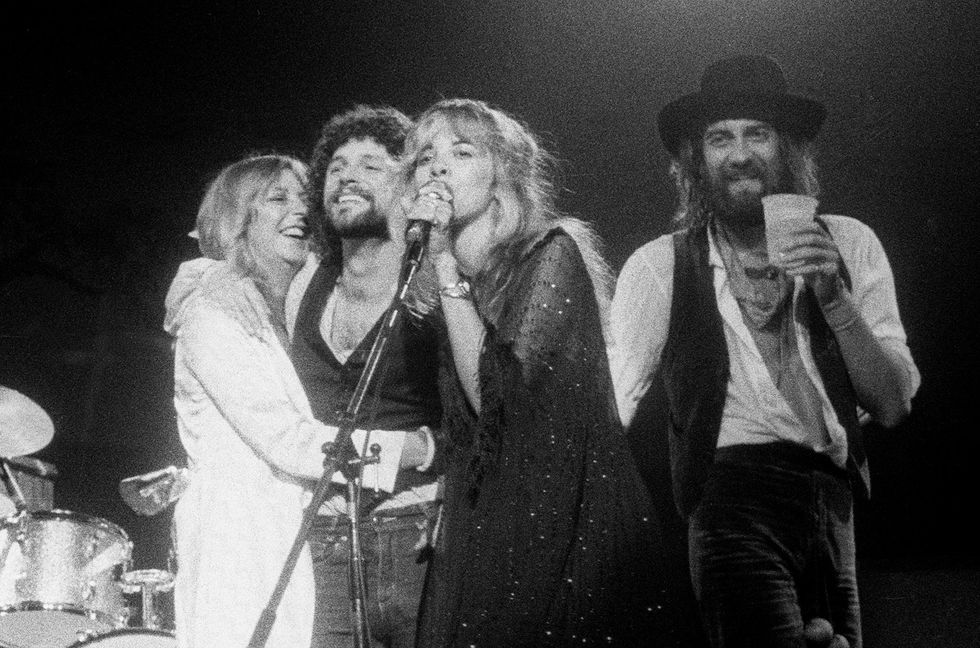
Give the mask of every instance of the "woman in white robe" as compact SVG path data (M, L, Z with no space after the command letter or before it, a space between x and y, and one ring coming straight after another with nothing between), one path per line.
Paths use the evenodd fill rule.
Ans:
M269 314L260 336L248 334L229 307L207 298L206 275L193 294L184 295L178 313L168 316L168 329L175 337L175 404L180 437L188 457L190 484L175 508L175 524L178 565L175 594L177 640L181 648L245 648L261 612L269 598L297 531L315 479L322 473L322 443L332 439L336 430L316 421L286 351L283 302L289 283L307 256L305 191L306 169L302 163L289 157L268 155L244 159L224 169L212 183L198 212L197 229L202 251L207 258L227 260L226 271L251 280L265 299ZM311 557L306 547L292 575L268 641L268 648L305 648L310 645L313 620L314 588ZM225 275L223 290L245 290L244 282L229 281Z

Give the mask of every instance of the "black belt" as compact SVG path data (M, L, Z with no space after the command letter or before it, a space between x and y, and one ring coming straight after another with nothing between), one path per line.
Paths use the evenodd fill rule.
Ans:
M715 449L714 462L732 464L781 466L791 469L816 470L839 476L847 476L847 470L835 464L829 456L817 452L810 448L792 442L775 442L759 444L742 444L722 447Z
M437 501L427 501L396 507L392 507L374 511L361 517L362 523L368 523L391 520L411 516L425 516L433 514L439 505ZM316 517L318 522L334 526L348 524L348 517L344 515L328 515L320 514Z

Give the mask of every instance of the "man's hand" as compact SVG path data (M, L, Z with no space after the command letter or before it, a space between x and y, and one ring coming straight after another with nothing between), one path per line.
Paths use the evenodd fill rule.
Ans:
M844 284L840 278L841 258L837 245L829 234L815 221L789 234L785 250L779 254L779 259L772 260L791 277L801 277L813 290L820 304L826 306L838 300Z
M849 648L849 642L844 636L834 633L832 626L826 619L817 617L810 620L807 624L804 631L804 636L807 648Z
M231 268L228 263L224 263L214 269L201 284L201 297L233 316L249 335L259 338L270 317L270 309L252 279Z
M435 449L432 445L434 441L433 431L427 426L422 426L416 430L407 432L400 460L400 468L415 468L419 470L425 470L430 467Z

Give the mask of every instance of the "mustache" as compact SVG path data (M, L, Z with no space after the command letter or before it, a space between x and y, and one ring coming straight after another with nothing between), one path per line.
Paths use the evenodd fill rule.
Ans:
M337 202L342 195L352 195L360 197L372 203L373 203L373 195L369 190L358 188L340 188L329 194L327 201L327 204L332 204Z
M722 173L722 178L726 181L731 181L751 179L764 180L767 176L767 171L761 163L750 160L736 167L730 166L726 167Z

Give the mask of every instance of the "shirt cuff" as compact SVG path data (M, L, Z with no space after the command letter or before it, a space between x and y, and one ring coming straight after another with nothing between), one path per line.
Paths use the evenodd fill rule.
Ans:
M369 446L376 443L381 447L378 463L364 466L362 487L366 489L382 490L393 494L403 448L405 440L405 433L401 431L391 431L375 430L370 432ZM355 448L359 451L364 447L365 436L367 432L363 430L355 430L351 436ZM331 477L334 483L345 484L347 480L338 472Z
M431 468L434 461L436 452L434 435L431 429L427 426L422 426L417 430L425 435L426 449L425 457L422 463L415 469L420 472L426 472Z

